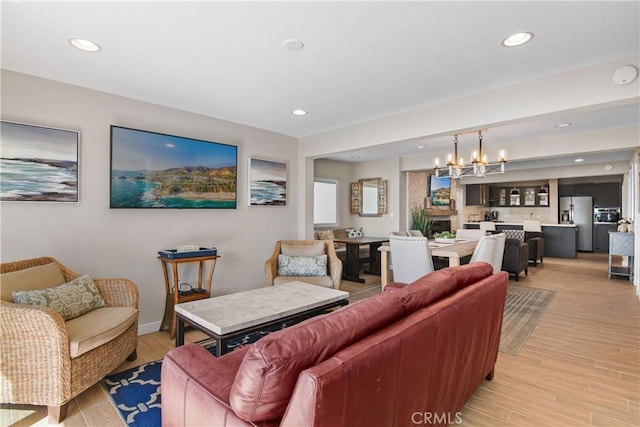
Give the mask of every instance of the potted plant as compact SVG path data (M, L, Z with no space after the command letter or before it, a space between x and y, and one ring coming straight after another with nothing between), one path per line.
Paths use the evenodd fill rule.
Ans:
M419 206L415 206L415 207L411 209L411 222L410 229L415 230L420 230L425 237L430 237L432 224L430 214L426 209Z

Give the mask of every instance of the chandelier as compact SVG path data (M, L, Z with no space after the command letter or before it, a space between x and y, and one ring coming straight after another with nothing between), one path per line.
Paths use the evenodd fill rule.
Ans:
M450 177L454 179L459 179L465 176L475 176L480 178L490 174L505 173L505 167L506 159L504 150L499 151L499 158L497 162L488 162L487 157L482 150L482 130L477 131L479 138L479 146L477 151L474 150L471 157L471 165L465 167L464 159L458 157L458 134L454 134L454 155L447 154L447 158L446 169L442 168L438 158L435 159L434 173L438 177Z

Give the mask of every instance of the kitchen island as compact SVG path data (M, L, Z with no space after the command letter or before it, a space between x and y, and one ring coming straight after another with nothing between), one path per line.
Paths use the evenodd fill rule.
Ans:
M544 253L545 257L551 257L575 259L577 256L577 225L573 224L542 224L542 230L544 234ZM496 222L496 231L507 230L523 230L523 223L502 222ZM466 229L479 229L480 225L476 222L467 222L462 225Z

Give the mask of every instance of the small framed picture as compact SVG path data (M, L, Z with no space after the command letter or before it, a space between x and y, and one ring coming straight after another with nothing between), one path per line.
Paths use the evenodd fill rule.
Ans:
M248 198L249 202L249 206L286 206L287 200L287 162L254 157L249 157L248 161L249 181L249 193Z
M79 198L78 184L79 132L75 131L4 121L0 121L0 139L2 143L2 154L0 166L0 201L38 201L61 202L78 202Z

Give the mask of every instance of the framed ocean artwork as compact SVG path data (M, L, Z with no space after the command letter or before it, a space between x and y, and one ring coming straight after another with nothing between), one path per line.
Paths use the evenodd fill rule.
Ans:
M235 209L237 204L237 146L111 125L111 155L110 208L162 208L185 209L205 208L210 209Z
M287 162L253 157L249 157L248 161L249 179L249 195L248 197L250 206L286 206L287 200Z
M79 131L59 129L7 121L0 121L1 156L0 169L0 201L11 201L79 202L78 182Z
M431 173L429 183L429 196L432 201L432 205L437 206L446 206L450 205L451 181L451 177L438 177Z

